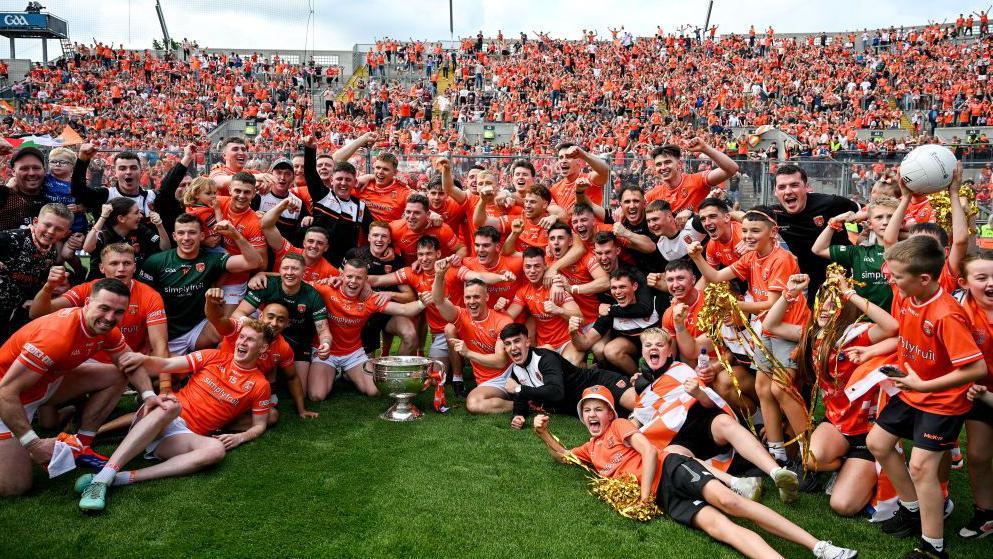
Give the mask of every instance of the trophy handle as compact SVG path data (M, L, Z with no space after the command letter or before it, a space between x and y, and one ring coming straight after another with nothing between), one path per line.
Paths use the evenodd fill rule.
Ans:
M362 364L362 366L363 372L368 375L373 376L374 376L373 364L372 361L367 361Z
M430 361L432 367L431 370L432 374L435 371L439 371L441 377L440 384L444 385L447 379L446 370L446 365L439 360L435 359Z

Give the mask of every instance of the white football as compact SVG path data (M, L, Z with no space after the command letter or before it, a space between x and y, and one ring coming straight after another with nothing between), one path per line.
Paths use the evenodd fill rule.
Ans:
M899 173L907 187L916 194L928 194L944 190L950 183L957 164L954 153L947 147L934 144L926 144L918 147L909 152L902 161L899 168Z

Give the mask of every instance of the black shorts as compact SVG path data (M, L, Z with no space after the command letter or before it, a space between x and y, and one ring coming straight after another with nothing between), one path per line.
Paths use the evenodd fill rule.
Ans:
M932 451L947 451L956 445L966 415L956 416L948 416L935 414L914 408L905 402L899 397L894 397L889 401L876 420L876 424L888 432L903 439L912 440L914 447Z
M869 450L866 443L867 433L857 435L843 435L848 443L848 450L844 457L846 459L857 459L875 462L875 458Z
M669 454L664 460L662 466L663 470L656 497L656 502L665 513L676 522L688 526L692 526L692 520L698 512L708 505L703 496L703 489L707 483L718 480L704 466L692 458L677 454Z
M294 361L299 361L310 362L313 351L312 343L310 340L303 342L284 336L287 342L294 351Z
M704 460L731 452L731 444L718 445L714 440L711 428L712 423L716 418L726 414L721 408L713 407L706 407L701 404L696 404L690 408L683 425L670 444L682 446L690 451L696 457Z
M382 334L385 330L387 324L393 316L383 313L375 313L369 317L368 321L361 331L361 336L363 347L366 353L370 355L382 346Z
M620 403L622 396L632 385L630 378L622 374L611 371L594 368L591 383L587 386L578 386L573 389L577 391L559 403L549 406L549 411L573 416L577 411L577 405L585 389L591 386L601 385L606 387L612 394L619 417L626 416L632 410L627 410Z
M965 421L979 421L987 424L993 426L993 408L983 402L975 401L973 407L965 417Z

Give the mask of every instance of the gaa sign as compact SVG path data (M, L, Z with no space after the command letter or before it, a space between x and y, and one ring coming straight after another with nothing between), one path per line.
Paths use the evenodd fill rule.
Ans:
M38 28L44 28L48 25L46 15L20 12L0 12L0 29L15 29Z

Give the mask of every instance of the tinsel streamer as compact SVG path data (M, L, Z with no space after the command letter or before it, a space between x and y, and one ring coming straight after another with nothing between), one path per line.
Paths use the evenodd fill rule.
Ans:
M757 352L761 353L772 366L771 374L773 381L780 385L788 394L799 402L805 404L803 397L794 385L786 369L765 345L752 327L749 318L740 308L738 299L731 291L728 282L708 283L705 292L705 298L703 306L698 314L698 327L710 337L716 347L721 339L721 327L727 317L734 317L740 320L748 337L747 341L742 339L742 333L736 329L738 340L744 343L750 342ZM788 445L802 440L804 448L809 447L809 436L813 429L813 421L808 414L808 423L805 429L784 444ZM721 362L731 376L732 380L740 395L740 389L729 366Z
M633 474L628 474L620 478L608 478L603 476L583 462L570 452L566 452L563 456L563 461L580 467L588 473L588 490L590 494L609 504L617 513L623 517L643 522L662 516L663 512L654 502L646 503L641 500L641 489L637 479ZM553 436L557 442L558 437Z
M950 198L947 190L943 190L928 195L929 201L934 211L936 223L938 224L951 236L952 232ZM966 215L967 221L971 224L969 230L972 235L977 234L977 228L973 225L975 217L979 215L979 208L976 202L976 195L974 190L968 184L962 184L959 189L960 198L964 198L966 203L964 207Z

